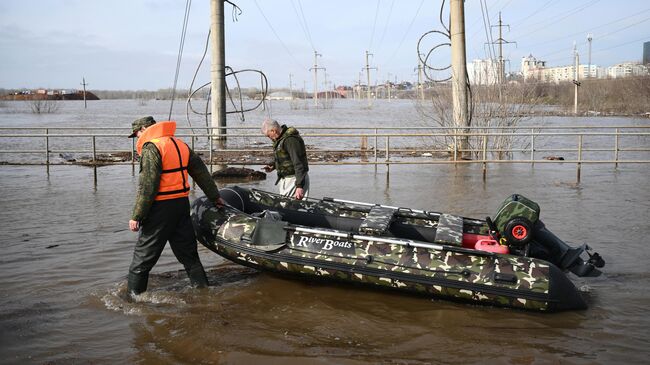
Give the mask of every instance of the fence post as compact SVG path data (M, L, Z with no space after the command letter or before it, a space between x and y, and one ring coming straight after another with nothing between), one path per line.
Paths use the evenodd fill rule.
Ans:
M454 133L454 140L453 153L453 157L455 163L457 160L457 136L455 130Z
M92 136L92 143L93 159L93 163L96 164L96 137L94 136Z
M487 134L483 136L483 161L483 179L487 178L486 177L487 167L487 142L488 135L487 137Z
M535 146L535 138L534 129L531 129L531 153L530 151L531 166L534 166L534 162L535 156L534 158Z
M577 183L580 183L581 177L581 166L582 154L582 150L583 136L579 134L578 145L578 152L577 171Z
M374 130L375 134L374 153L375 167L377 166L378 156L378 130L376 127Z
M131 138L132 143L131 152L131 162L133 168L135 164L135 138Z
M386 139L386 151L385 160L387 169L387 173L389 173L390 165L389 163L390 159L389 153L390 149L389 142L390 144L390 136L387 136Z
M45 130L45 152L46 164L49 170L49 130L47 127Z
M619 132L620 132L619 128L616 128L615 143L615 170L618 166L618 162L619 148Z
M213 155L213 140L212 136L209 136L209 170L212 175L213 169L212 163Z

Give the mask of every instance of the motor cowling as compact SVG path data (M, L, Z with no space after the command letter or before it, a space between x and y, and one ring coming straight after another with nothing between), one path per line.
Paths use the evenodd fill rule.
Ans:
M522 247L529 243L532 238L534 225L539 220L540 210L539 205L533 201L519 194L514 194L504 200L499 208L493 222L494 229L499 232L501 237L504 238L507 244L514 247Z

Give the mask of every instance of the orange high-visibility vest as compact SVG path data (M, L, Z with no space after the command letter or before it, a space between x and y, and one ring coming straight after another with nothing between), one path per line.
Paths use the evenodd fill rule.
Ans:
M175 137L176 123L172 121L160 122L148 127L138 139L137 146L137 152L141 156L142 147L149 142L153 143L157 148L161 156L162 162L162 169L158 191L155 200L166 200L189 196L190 188L188 178L189 148L183 141Z

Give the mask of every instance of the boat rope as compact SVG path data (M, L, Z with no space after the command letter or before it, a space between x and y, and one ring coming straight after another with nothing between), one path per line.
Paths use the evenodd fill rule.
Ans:
M188 20L191 4L191 0L186 0L185 12L184 17L179 48L176 67L175 75L172 89L171 100L169 115L168 120L171 120L175 95L180 68L187 29Z

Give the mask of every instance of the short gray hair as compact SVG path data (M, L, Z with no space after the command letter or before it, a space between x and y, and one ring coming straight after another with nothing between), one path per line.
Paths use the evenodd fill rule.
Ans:
M261 132L265 134L270 130L278 130L278 132L281 128L280 125L277 120L271 119L265 119L262 124Z

